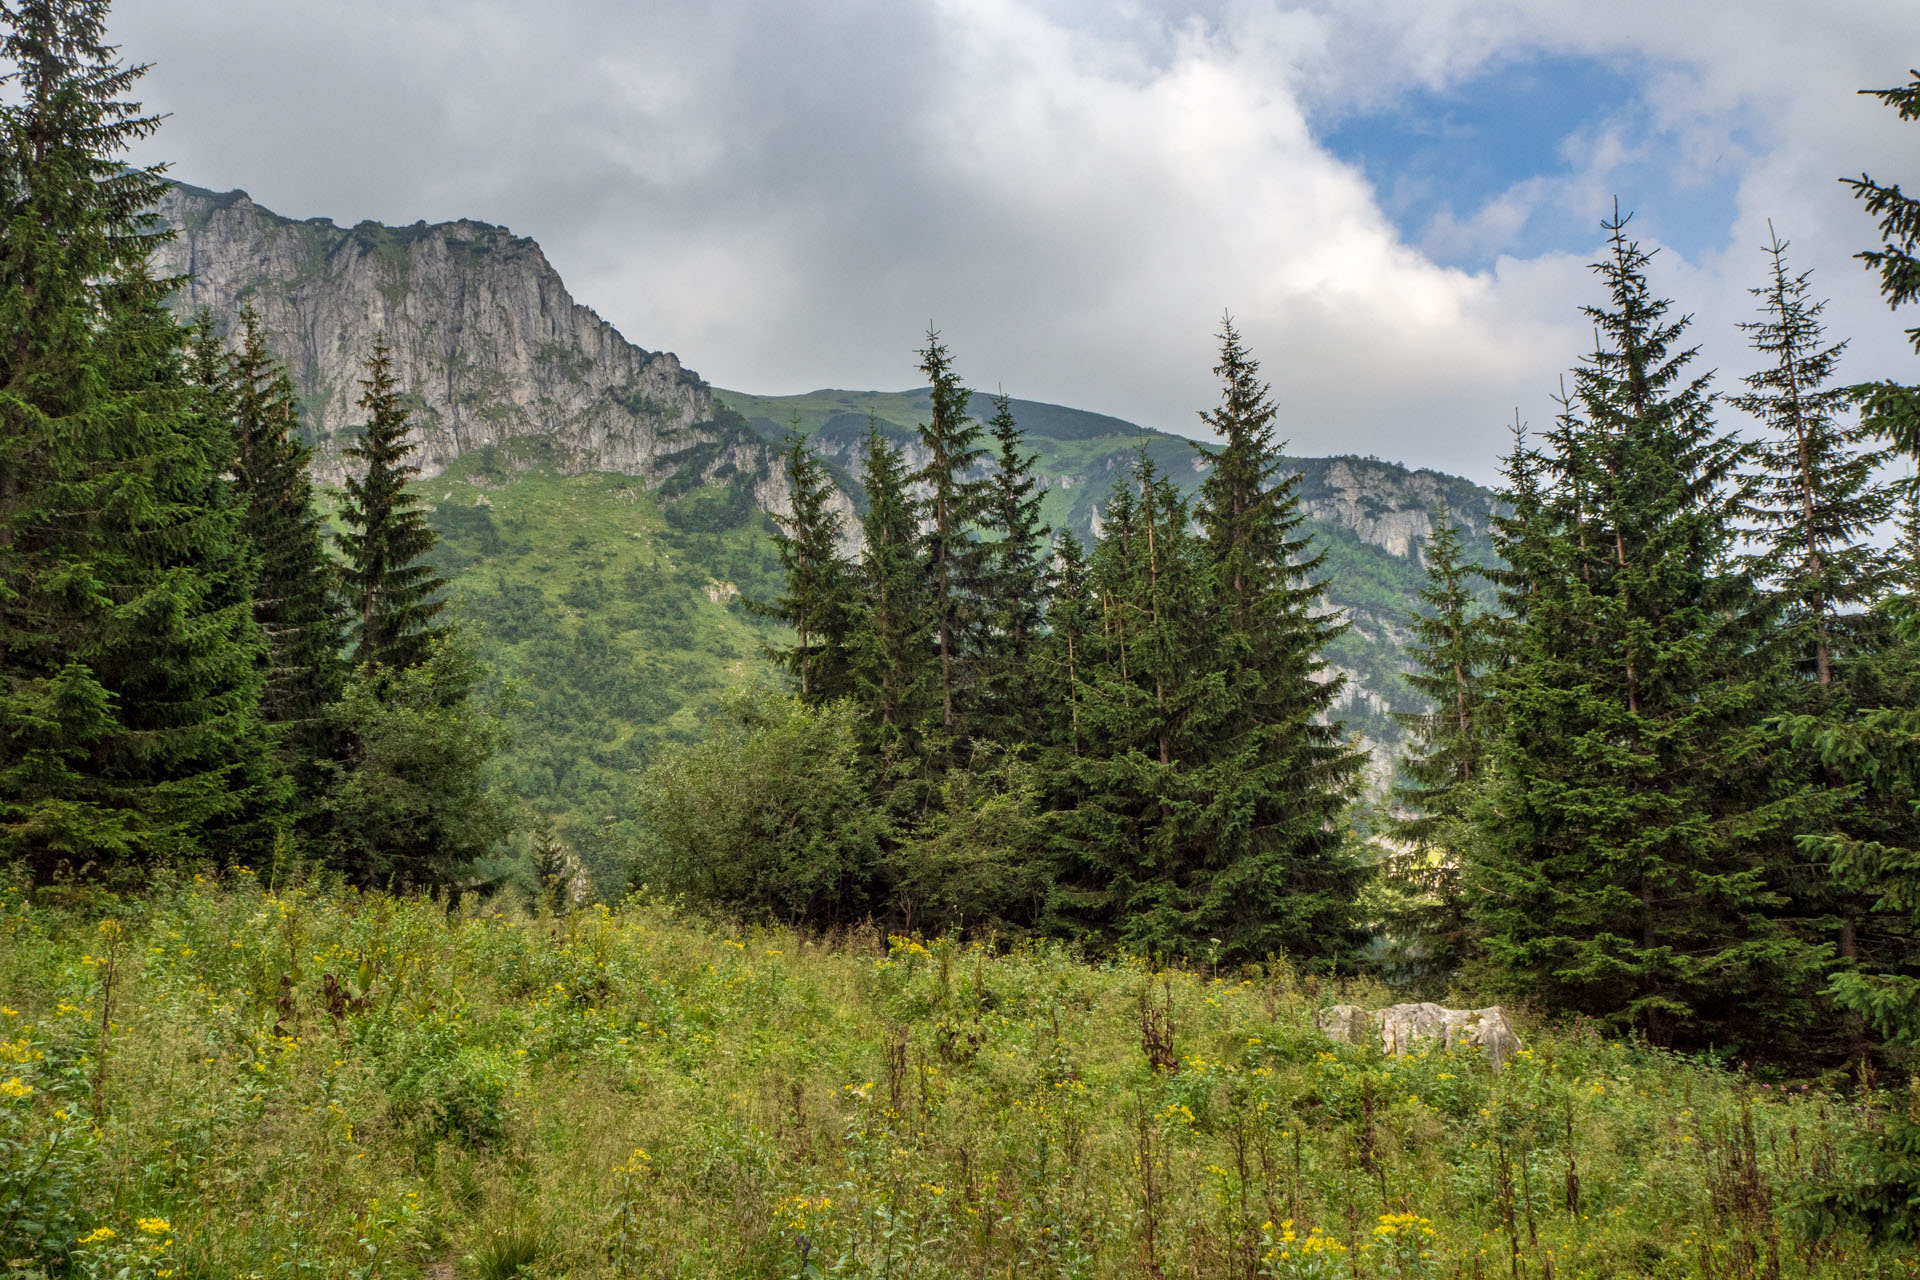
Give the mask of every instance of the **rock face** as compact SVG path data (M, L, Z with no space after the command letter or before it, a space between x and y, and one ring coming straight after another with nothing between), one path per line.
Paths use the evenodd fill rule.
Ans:
M1318 474L1308 473L1302 488L1302 505L1316 518L1351 529L1362 540L1401 558L1415 554L1433 533L1433 512L1444 503L1451 511L1455 522L1469 535L1488 531L1492 509L1491 495L1456 478L1425 470L1409 471L1398 466L1350 457L1327 458Z
M155 258L158 273L187 277L175 302L183 313L208 308L224 331L251 302L295 381L316 455L316 478L337 482L345 472L340 450L359 430L358 381L376 336L391 346L397 382L410 400L417 463L431 476L461 455L494 447L508 467L541 463L566 471L616 471L659 482L678 475L681 488L742 472L764 505L784 505L784 485L774 482L768 447L741 420L715 404L710 387L669 353L644 351L573 299L537 244L500 227L470 221L392 228L369 222L344 229L325 219L294 221L257 206L243 191L218 194L183 185L172 188L157 211L180 232Z
M1383 1052L1399 1057L1414 1050L1420 1043L1436 1041L1448 1048L1463 1044L1480 1048L1495 1071L1524 1046L1499 1006L1473 1010L1449 1009L1434 1003L1404 1003L1371 1012L1354 1005L1334 1005L1318 1015L1318 1027L1332 1042L1360 1045L1377 1032Z

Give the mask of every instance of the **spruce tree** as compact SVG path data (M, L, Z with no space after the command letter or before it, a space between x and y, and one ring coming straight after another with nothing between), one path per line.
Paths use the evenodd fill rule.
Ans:
M166 234L148 212L166 185L159 168L128 168L123 152L159 125L128 97L145 67L123 65L105 42L106 0L22 0L0 4L0 53L13 67L0 119L0 485L0 856L24 858L35 869L132 867L199 854L254 861L271 854L273 779L261 767L257 661L263 644L246 602L249 567L238 509L221 475L232 455L221 425L184 381L183 333L163 305L176 282L152 279L147 264Z
M403 670L422 662L437 632L433 620L445 606L436 597L445 585L424 559L436 541L409 481L420 469L407 461L414 449L406 437L408 414L393 378L390 354L384 340L375 340L359 405L368 415L362 434L345 452L348 459L361 465L360 475L348 475L342 520L347 528L340 541L345 555L344 583L355 665L384 674Z
M931 688L938 692L930 667L932 626L926 579L918 556L920 505L911 494L903 454L870 423L861 481L869 504L862 521L863 545L856 577L862 602L848 630L848 660L855 697L867 714L867 743L889 769L916 755Z
M850 693L852 683L846 646L852 607L850 569L838 545L843 532L840 516L832 502L838 494L822 463L798 429L797 421L787 440L783 456L789 485L790 513L775 516L775 549L786 578L786 594L755 610L794 628L795 644L769 650L770 656L794 677L801 699L815 706Z
M268 722L282 725L309 752L320 749L314 733L326 707L339 698L344 674L336 573L324 547L324 534L309 473L311 452L299 437L298 411L291 381L284 366L271 354L257 313L250 305L241 312L241 343L230 359L226 377L228 406L235 435L234 479L246 512L242 524L255 555L254 614L270 645L270 657L261 703Z
M1521 536L1524 612L1509 636L1511 665L1498 680L1502 720L1475 808L1469 891L1490 964L1512 986L1548 1003L1640 1028L1657 1043L1776 1044L1810 1019L1809 998L1823 949L1796 936L1768 882L1788 836L1765 718L1776 670L1766 661L1766 611L1732 563L1737 516L1747 497L1734 476L1740 446L1715 432L1705 378L1686 373L1693 353L1678 346L1686 327L1647 286L1647 259L1618 216L1608 223L1609 253L1597 266L1610 301L1586 310L1601 336L1597 352L1576 371L1575 393L1546 458L1547 482Z
M1742 326L1766 366L1745 379L1750 391L1731 402L1756 418L1764 431L1754 445L1756 499L1749 513L1760 526L1750 570L1769 592L1780 619L1769 638L1793 674L1779 688L1778 710L1845 721L1862 690L1854 665L1876 646L1873 619L1856 607L1877 599L1887 584L1890 557L1873 540L1895 505L1892 490L1876 479L1890 455L1867 424L1843 421L1851 411L1852 391L1828 385L1846 344L1826 345L1821 318L1824 303L1808 301L1808 275L1787 272L1784 244L1774 235L1769 245L1770 279L1751 292L1761 300L1763 319ZM1838 885L1821 862L1792 855L1778 860L1777 885L1793 899L1809 935L1834 940L1843 965L1853 966L1901 934L1900 922L1882 920L1871 898ZM1799 809L1798 829L1866 834L1877 824L1855 804L1838 772L1804 759L1790 802ZM1857 1016L1848 1018L1847 1052L1858 1060L1869 1052L1863 1024Z
M1023 452L1023 436L1012 413L1007 396L998 395L988 427L998 447L981 506L980 523L989 536L982 587L982 611L979 655L983 735L1004 744L1041 743L1046 738L1034 700L1033 665L1047 609L1047 550L1051 529L1039 518L1043 493L1033 471L1036 455Z
M1805 836L1807 851L1831 872L1842 892L1868 897L1879 921L1895 920L1903 932L1863 942L1860 955L1835 971L1827 994L1861 1018L1883 1042L1909 1053L1920 1048L1920 709L1920 491L1909 478L1902 499L1887 596L1874 604L1870 636L1876 641L1848 674L1849 705L1804 712L1787 722L1793 738L1858 795L1840 823ZM1876 1132L1859 1143L1851 1179L1811 1206L1890 1238L1920 1242L1920 1117L1894 1109ZM1881 292L1894 310L1920 299L1920 200L1864 175L1850 184L1878 222L1881 246L1859 255L1880 277ZM1867 424L1911 459L1920 457L1920 387L1888 380L1860 388ZM1907 121L1920 121L1920 69L1907 86L1873 92ZM1905 332L1920 352L1920 325Z
M1046 593L1049 603L1044 632L1038 643L1034 668L1040 708L1045 712L1046 741L1057 752L1069 758L1080 754L1082 739L1081 713L1084 680L1097 611L1086 553L1072 533L1063 529L1055 539ZM1049 771L1051 776L1059 777L1063 764Z
M1886 559L1872 537L1893 511L1893 494L1875 479L1890 453L1873 445L1874 427L1841 421L1850 408L1851 390L1829 385L1846 344L1825 344L1821 316L1825 303L1808 300L1808 273L1789 274L1784 245L1775 235L1769 245L1770 279L1750 292L1761 300L1763 319L1741 325L1768 365L1744 379L1750 391L1729 401L1759 421L1764 433L1753 449L1759 470L1753 515L1759 523L1760 550L1751 564L1754 575L1772 589L1783 610L1782 640L1821 691L1832 689L1836 651L1860 605L1877 598L1884 584Z
M1892 310L1920 300L1920 198L1903 192L1899 184L1885 185L1863 173L1858 179L1844 179L1870 216L1876 218L1882 245L1855 255L1879 275L1881 293ZM1884 381L1855 388L1863 401L1867 421L1910 456L1920 456L1920 386ZM1865 92L1894 108L1903 121L1920 121L1920 70L1914 70L1912 81L1902 86ZM1916 352L1920 352L1920 324L1904 331Z
M1469 799L1484 774L1489 723L1488 686L1497 654L1483 616L1478 612L1470 585L1479 570L1463 561L1458 527L1444 505L1436 514L1433 532L1423 548L1428 579L1419 596L1425 610L1411 620L1414 641L1407 652L1414 669L1401 677L1427 704L1426 710L1395 715L1409 736L1391 796L1396 809L1387 831L1398 847L1394 860L1399 879L1417 895L1395 923L1411 944L1421 968L1438 975L1456 970L1467 954L1466 904L1459 871Z
M1160 938L1129 937L1131 926L1166 869L1154 865L1148 842L1162 809L1155 791L1169 781L1172 770L1155 766L1162 725L1155 720L1151 680L1147 615L1153 604L1147 576L1145 526L1152 514L1148 498L1155 477L1144 454L1128 474L1117 477L1100 517L1100 536L1092 552L1087 588L1097 607L1097 624L1089 628L1073 679L1082 691L1073 726L1077 751L1055 763L1067 773L1055 781L1057 853L1047 914L1052 930L1105 945L1126 941L1164 955L1186 954L1189 949Z
M985 551L972 531L983 502L982 484L970 474L986 454L979 444L981 428L968 413L970 393L963 385L937 332L929 328L919 367L930 383L931 407L927 421L918 427L920 442L929 457L912 478L924 491L925 529L921 539L937 668L941 734L950 745L961 736L964 705L970 697L971 661Z
M1310 578L1319 561L1302 535L1296 476L1283 477L1271 430L1274 409L1257 367L1229 325L1223 339L1221 408L1206 417L1226 438L1201 496L1195 537L1195 512L1144 454L1106 506L1091 578L1101 609L1081 706L1083 750L1070 760L1075 805L1058 817L1058 877L1049 912L1053 927L1157 955L1247 961L1278 952L1335 964L1351 960L1361 939L1354 908L1362 874L1340 824L1362 760L1327 719L1340 682L1324 679L1320 650L1339 630L1320 610L1323 588Z
M1285 469L1273 428L1278 408L1229 317L1221 331L1221 402L1204 420L1224 442L1218 449L1200 448L1209 465L1196 512L1210 569L1211 635L1203 651L1222 683L1196 720L1205 749L1206 802L1195 832L1220 870L1208 883L1206 912L1221 920L1215 931L1237 955L1256 959L1272 949L1344 963L1362 939L1353 912L1363 873L1345 839L1343 817L1366 757L1350 746L1332 713L1345 679L1329 675L1322 654L1345 628L1328 605L1299 493L1300 475Z

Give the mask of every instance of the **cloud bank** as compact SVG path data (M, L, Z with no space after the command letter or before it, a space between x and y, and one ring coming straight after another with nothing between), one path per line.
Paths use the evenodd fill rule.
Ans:
M1697 316L1704 357L1728 387L1750 365L1732 324L1749 316L1769 216L1827 295L1837 336L1854 336L1850 375L1912 374L1912 359L1852 255L1872 230L1835 178L1863 170L1914 182L1917 130L1853 91L1901 81L1920 41L1920 9L1903 0L1836 0L1809 11L1791 0L1698 0L1593 5L1552 0L1232 0L1174 5L1053 0L573 0L548 6L473 0L406 5L347 0L123 0L112 30L130 58L153 63L145 94L172 118L146 151L194 184L240 188L287 216L399 222L474 217L538 238L575 293L643 347L671 349L716 384L763 392L912 385L915 346L930 321L940 326L970 381L1191 433L1213 398L1214 330L1230 308L1276 387L1296 453L1364 452L1489 478L1513 414L1544 424L1556 379L1588 341L1577 306L1596 297L1586 266L1617 194L1650 240L1688 245L1656 259L1655 285ZM1461 94L1539 58L1598 59L1635 87L1562 141L1558 166L1425 217L1390 216L1363 164L1326 144L1334 124L1424 95ZM1546 222L1571 228L1558 248L1526 252L1517 228Z

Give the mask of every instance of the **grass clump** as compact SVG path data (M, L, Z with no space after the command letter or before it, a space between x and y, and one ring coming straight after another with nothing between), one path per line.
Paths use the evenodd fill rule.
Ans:
M638 902L558 916L307 886L274 891L243 875L178 880L137 901L0 891L0 1259L21 1274L164 1276L804 1276L1888 1277L1917 1275L1913 1258L1845 1233L1806 1234L1798 1200L1848 1172L1851 1142L1911 1100L1865 1083L1784 1085L1603 1037L1590 1026L1522 1026L1530 1046L1497 1076L1473 1053L1434 1051L1397 1059L1322 1041L1315 1008L1337 997L1384 998L1295 977L1283 964L1232 975L1154 974L1138 962L1087 964L1045 945L1012 950L852 934L830 943L778 930L732 932Z

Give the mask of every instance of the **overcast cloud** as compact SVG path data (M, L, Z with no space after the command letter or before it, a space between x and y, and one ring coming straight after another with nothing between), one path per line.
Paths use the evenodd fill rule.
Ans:
M1597 223L1618 194L1647 239L1678 245L1658 257L1654 284L1699 318L1704 357L1728 388L1750 365L1732 324L1747 317L1769 216L1832 303L1835 334L1854 338L1850 376L1915 375L1912 358L1852 255L1871 228L1835 177L1860 171L1920 183L1920 129L1853 91L1902 81L1920 54L1920 6L1908 0L1368 0L1080 3L1069 0L552 0L121 0L112 31L131 59L153 62L145 97L173 118L143 154L197 185L244 188L281 214L400 222L475 217L538 239L575 294L643 347L671 350L715 384L759 392L914 385L912 349L930 319L941 327L969 381L1188 432L1212 398L1213 331L1230 307L1279 391L1296 453L1364 452L1489 478L1514 412L1545 424L1555 380L1584 347ZM1327 144L1339 122L1393 110L1411 95L1463 95L1541 57L1594 59L1626 75L1634 91L1585 115L1550 164L1459 208L1390 212L1360 160ZM1521 248L1520 227L1565 226L1554 249Z

